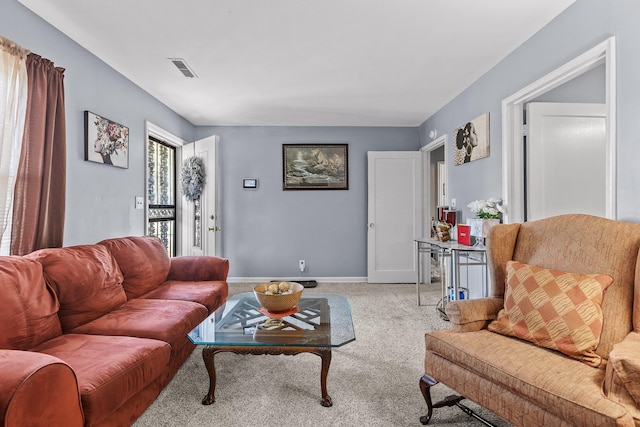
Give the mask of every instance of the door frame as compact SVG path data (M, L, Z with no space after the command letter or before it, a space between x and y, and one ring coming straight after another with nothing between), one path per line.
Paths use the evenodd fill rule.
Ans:
M576 58L508 97L502 101L502 196L507 213L503 215L503 223L523 222L525 217L524 206L524 155L522 129L524 104L604 63L605 65L606 143L606 218L617 219L616 174L616 80L615 37L612 36Z
M449 163L447 160L446 146L447 142L447 134L443 134L419 149L422 159L422 179L423 183L422 196L422 214L423 236L428 238L431 227L431 218L435 217L436 213L431 211L430 195L431 185L431 175L430 171L431 161L431 152L444 146L444 170L445 180L448 186L449 172ZM418 278L418 283L431 282L431 263L428 261L424 267L419 267L419 270L425 278L419 277ZM417 263L422 263L424 257L418 256ZM446 188L447 195L448 197L448 188ZM426 278L430 278L427 282ZM427 228L426 224L430 225Z
M423 184L422 199L423 213L422 218L423 224L430 224L430 218L435 215L435 212L431 212L430 199L429 201L430 194L429 193L431 186L430 168L431 158L431 152L441 147L445 146L445 162L444 171L445 169L446 182L448 182L449 174L449 170L446 153L447 134L444 134L419 149L422 155L422 174ZM447 193L448 195L448 189L446 189Z
M149 172L148 157L148 138L152 136L176 148L176 176L179 172L179 169L183 159L182 148L187 142L181 138L169 132L149 121L145 119L144 163L145 161L144 187L145 191L144 196L144 235L147 235L148 213L148 199L149 187L148 176ZM175 240L176 250L176 256L183 256L183 250L186 246L186 234L183 229L182 224L184 203L178 192L178 181L176 178L176 232L180 233L179 238Z

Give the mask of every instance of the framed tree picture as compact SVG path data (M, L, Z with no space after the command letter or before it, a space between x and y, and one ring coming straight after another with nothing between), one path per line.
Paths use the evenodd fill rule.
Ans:
M122 168L128 168L129 134L129 128L86 110L84 113L85 129L85 160L114 166Z
M348 190L348 144L283 144L283 190Z

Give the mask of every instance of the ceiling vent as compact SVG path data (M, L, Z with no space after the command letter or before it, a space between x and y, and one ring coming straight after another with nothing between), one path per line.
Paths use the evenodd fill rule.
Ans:
M180 71L184 76L190 78L197 77L197 76L193 70L189 67L184 59L180 58L168 58Z

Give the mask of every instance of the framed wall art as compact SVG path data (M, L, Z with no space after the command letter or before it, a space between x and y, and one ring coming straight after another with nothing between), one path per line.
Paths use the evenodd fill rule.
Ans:
M84 113L85 129L85 160L114 166L122 168L128 168L129 156L128 158L129 146L129 128L86 110Z
M283 144L283 190L348 190L348 144Z
M457 128L453 131L453 137L454 165L460 165L489 156L489 113L486 113Z

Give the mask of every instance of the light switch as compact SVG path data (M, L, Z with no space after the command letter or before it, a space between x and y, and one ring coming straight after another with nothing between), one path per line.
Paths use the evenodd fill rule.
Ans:
M455 198L452 198L450 204L450 208L453 210L457 209L456 208L457 202Z
M141 196L136 196L135 199L135 209L144 209L144 198Z

